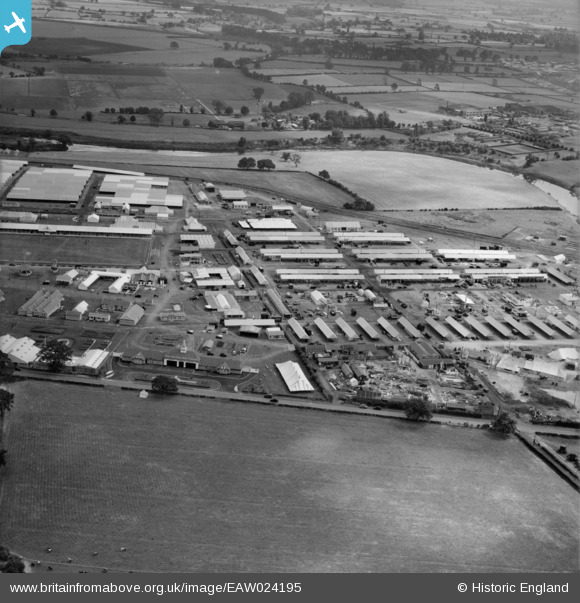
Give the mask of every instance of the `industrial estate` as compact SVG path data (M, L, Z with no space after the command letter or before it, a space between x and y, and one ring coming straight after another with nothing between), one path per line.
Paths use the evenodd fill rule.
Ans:
M32 10L41 37L3 52L0 100L3 156L0 160L0 338L6 391L15 398L3 410L0 518L4 523L2 544L26 561L27 571L133 571L471 571L578 571L578 521L575 511L579 468L577 220L577 34L568 20L572 4L555 13L532 0L525 24L509 2L460 16L454 3L379 2L369 6L283 4L250 5L100 1L92 3L39 2ZM184 515L151 533L167 559L160 563L141 530L157 521L144 490L157 501ZM459 525L449 533L410 511L409 489L423 492L418 500ZM467 518L458 488L477 506L491 490L500 509L477 508L480 519ZM105 503L83 501L85 476L112 499ZM488 533L512 531L514 542L493 559L498 542ZM220 470L233 482L247 471L253 489L226 488ZM136 449L151 445L152 459L140 470ZM254 533L260 524L274 540L265 546ZM39 482L42 472L55 472L54 487ZM555 526L550 543L537 534L548 524ZM273 489L262 492L256 477L260 470ZM387 526L389 513L401 518L401 531ZM221 530L232 530L231 542L217 544ZM49 428L51 442L35 423L40 416ZM86 528L94 512L102 533ZM121 480L127 480L128 498L120 504ZM478 523L464 540L461 523ZM404 535L416 519L421 536ZM57 41L63 24L76 32ZM90 465L84 478L75 457ZM312 463L323 463L327 474L319 476ZM264 517L274 500L283 508ZM232 517L239 504L247 521ZM375 503L379 516L364 522ZM44 459L33 469L29 454ZM21 511L34 500L37 513ZM423 461L430 477L416 473Z

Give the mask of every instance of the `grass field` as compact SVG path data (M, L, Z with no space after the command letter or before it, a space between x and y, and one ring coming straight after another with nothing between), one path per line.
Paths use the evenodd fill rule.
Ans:
M331 176L366 198L373 201L378 209L430 209L449 208L472 209L547 206L557 206L552 199L524 181L502 172L465 164L447 159L396 152L364 151L340 151L302 152L301 168L316 173L324 169L328 170Z
M50 262L55 258L63 265L76 264L105 265L141 266L145 264L149 252L150 240L144 239L111 238L105 237L77 237L29 235L20 234L16 235L3 235L0 239L0 256L4 261L27 262Z
M572 572L578 570L578 534L577 493L515 439L497 439L484 432L296 410L182 398L139 399L137 393L34 382L15 383L16 403L8 419L5 447L10 450L0 506L3 543L13 551L61 571L71 570L65 559L70 555L75 566L168 572L259 571L352 572Z

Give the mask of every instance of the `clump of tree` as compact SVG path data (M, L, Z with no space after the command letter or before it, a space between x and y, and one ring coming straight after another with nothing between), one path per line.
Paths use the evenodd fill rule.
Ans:
M165 394L174 394L178 393L178 383L176 378L174 377L162 375L157 375L152 381L152 390L154 393Z
M516 429L516 423L515 419L506 412L501 412L494 420L490 426L490 430L496 433L508 436L514 433Z
M8 355L0 351L0 382L8 382L12 380L14 373L15 369L15 365Z
M240 169L246 169L246 170L255 168L256 166L256 161L254 158L250 157L242 157L239 161L237 167Z
M433 415L433 407L426 396L414 397L409 400L404 412L408 418L415 421L424 420L429 421Z
M271 170L276 168L276 166L272 160L270 159L261 159L257 161L257 166L259 170L265 170L263 169Z
M72 358L72 350L66 342L53 339L46 339L41 345L38 357L39 361L47 364L48 369L52 372L58 372L62 371L68 361L69 362Z
M14 554L10 553L9 549L3 546L0 546L0 573L24 573L25 566L21 558Z
M0 418L3 419L5 415L12 407L14 400L14 394L4 389L0 389Z
M164 115L164 111L159 108L151 108L147 116L152 126L158 127L163 120Z

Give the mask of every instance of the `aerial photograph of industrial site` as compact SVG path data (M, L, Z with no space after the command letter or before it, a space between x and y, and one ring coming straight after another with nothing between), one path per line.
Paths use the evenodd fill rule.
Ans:
M30 43L5 47L0 56L0 571L8 573L250 573L578 573L579 568L579 387L578 192L580 186L578 5L575 0L210 0L33 0Z

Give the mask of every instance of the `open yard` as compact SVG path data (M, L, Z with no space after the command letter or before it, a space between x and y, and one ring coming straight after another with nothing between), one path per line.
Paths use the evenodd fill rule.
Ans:
M4 471L0 515L4 544L18 553L61 571L72 569L65 559L72 557L73 568L201 572L226 571L385 572L573 572L578 570L578 536L577 493L515 439L498 439L485 432L280 408L199 400L183 397L138 399L137 393L36 382L15 383L16 402L6 425L5 447L9 450L8 467Z
M2 260L12 262L49 263L56 258L60 264L69 265L75 264L141 266L145 264L149 253L150 239L137 239L98 237L46 236L38 235L4 235L0 239L0 256Z

